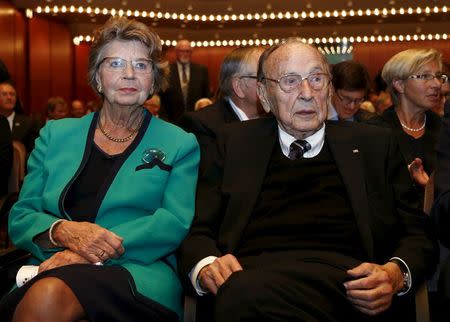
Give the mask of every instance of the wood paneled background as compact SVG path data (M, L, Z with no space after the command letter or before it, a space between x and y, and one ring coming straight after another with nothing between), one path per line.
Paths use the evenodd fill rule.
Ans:
M0 0L0 58L5 62L16 84L17 90L26 112L44 116L46 103L50 96L61 96L68 101L78 98L86 102L97 98L87 83L87 62L89 50L89 44L83 43L78 47L73 44L69 28L64 24L38 17L31 19L25 18L24 13L19 11L6 0ZM434 47L442 52L446 61L450 63L450 40L433 41L369 43L353 44L354 50L353 55L354 59L366 65L372 78L380 71L385 62L397 52L414 47ZM224 56L231 51L232 47L210 47L206 48L194 48L193 61L208 66L212 92L216 91L219 69ZM166 56L169 61L173 61L175 57L173 48L166 50Z

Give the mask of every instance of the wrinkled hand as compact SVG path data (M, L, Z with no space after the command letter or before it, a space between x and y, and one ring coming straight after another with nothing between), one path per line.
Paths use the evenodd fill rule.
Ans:
M380 265L369 263L364 263L346 272L354 279L343 284L347 291L347 297L354 307L365 314L372 315L378 314L388 309L392 302L392 298L403 286L403 277L400 269L397 264L390 262L384 265Z
M71 264L89 264L90 262L81 256L77 254L70 250L67 249L56 253L46 260L40 264L38 272L41 273L47 270L53 269L54 268Z
M422 186L426 185L429 179L429 178L428 174L424 171L423 164L422 160L419 158L415 158L408 166L408 168L411 178L418 184Z
M216 295L219 287L229 278L232 273L243 270L243 269L237 259L231 254L226 255L218 258L212 263L206 266L200 270L198 277L201 287L206 290Z
M96 224L84 222L63 221L57 225L53 231L53 238L61 245L69 249L93 263L99 262L103 262L109 259L120 257L124 252L124 249L122 245L123 239L112 232Z

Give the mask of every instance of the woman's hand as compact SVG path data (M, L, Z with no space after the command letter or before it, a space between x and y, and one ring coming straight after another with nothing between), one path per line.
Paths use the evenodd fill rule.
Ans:
M71 264L89 264L90 262L81 256L77 254L70 250L67 249L56 253L48 259L41 263L39 267L39 273L43 272L47 270Z
M424 186L428 183L429 178L428 174L424 171L422 160L420 158L416 158L408 165L408 169L411 177L417 184Z
M63 221L57 225L53 231L53 239L57 241L61 246L68 248L92 263L103 262L109 259L120 257L124 252L124 249L122 245L123 239L112 232L96 224L84 222Z

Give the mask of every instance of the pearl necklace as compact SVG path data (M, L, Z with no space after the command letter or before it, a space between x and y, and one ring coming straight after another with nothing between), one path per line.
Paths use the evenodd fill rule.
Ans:
M413 132L418 132L424 129L426 124L426 114L424 120L424 121L422 125L418 128L411 128L407 126L399 119L400 122L402 127L407 130Z
M138 131L143 123L144 117L142 117L137 126L135 129L131 128L129 129L130 133L127 137L123 138L116 138L112 136L109 132L106 132L101 123L100 117L99 116L98 125L98 126L100 130L105 137L111 141L118 143L124 143L132 139L134 136Z

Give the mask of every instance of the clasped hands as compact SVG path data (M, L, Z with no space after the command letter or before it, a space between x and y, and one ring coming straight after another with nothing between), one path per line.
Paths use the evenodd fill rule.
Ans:
M63 221L57 225L53 231L53 239L60 245L66 249L56 253L51 257L43 262L39 268L39 272L65 265L78 263L82 264L95 263L102 263L109 259L119 258L124 253L123 242L123 238L108 230L96 224L84 222Z
M388 309L392 302L392 298L403 286L403 277L400 269L395 263L389 262L387 264L381 265L370 263L363 263L346 272L352 279L344 283L348 300L358 310L369 315L376 315ZM232 254L228 254L218 258L212 263L206 266L199 272L198 279L201 287L216 295L219 288L234 272L244 270L237 259Z

